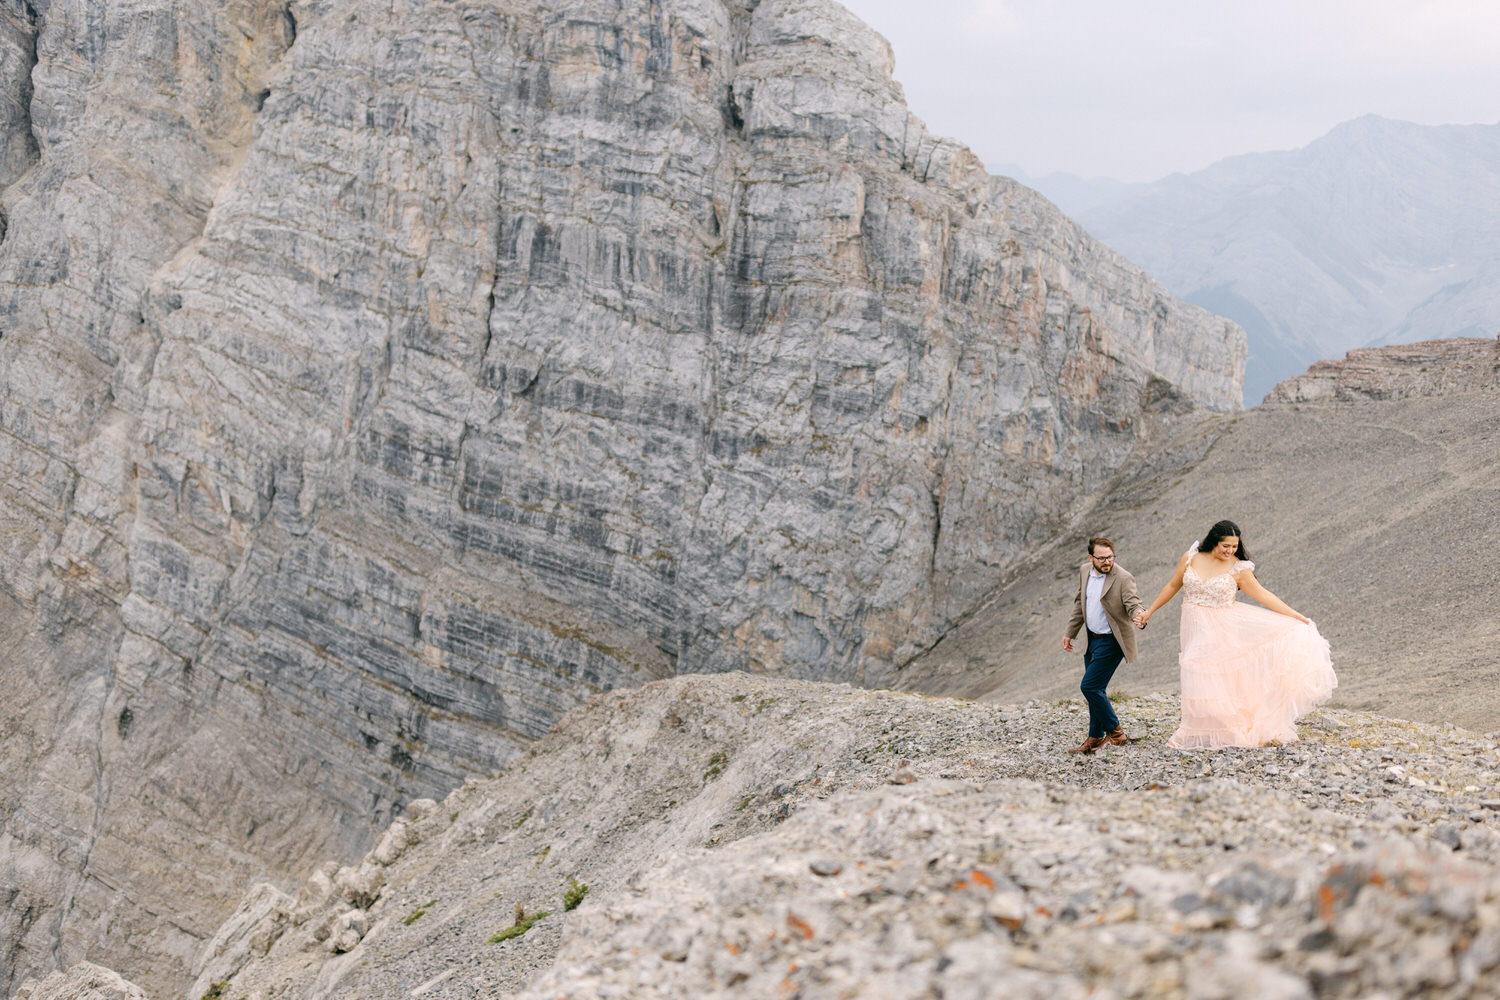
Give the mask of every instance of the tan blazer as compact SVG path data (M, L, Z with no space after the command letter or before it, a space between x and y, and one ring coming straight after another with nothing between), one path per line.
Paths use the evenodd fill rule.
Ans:
M1116 563L1105 578L1101 599L1101 604L1111 627L1111 632L1119 643L1127 663L1137 659L1136 630L1132 620L1135 614L1143 608L1133 576ZM1073 611L1065 633L1068 638L1075 638L1085 623L1084 601L1091 564L1087 559L1080 567L1079 586L1075 595Z

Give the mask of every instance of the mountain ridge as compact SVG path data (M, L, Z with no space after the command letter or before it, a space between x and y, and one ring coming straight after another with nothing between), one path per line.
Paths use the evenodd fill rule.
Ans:
M1256 403L1274 384L1316 361L1354 348L1415 339L1490 335L1500 324L1500 304L1492 271L1500 254L1500 230L1479 207L1500 199L1500 124L1424 126L1368 115L1342 124L1301 149L1233 156L1192 174L1174 174L1116 200L1081 209L1076 216L1094 234L1157 276L1178 295L1239 322L1251 336L1251 359L1247 374L1246 403Z
M1339 982L1340 997L1426 985L1484 997L1484 974L1500 962L1500 785L1495 737L1341 711L1314 712L1288 746L1183 754L1162 745L1178 719L1177 699L1159 694L1120 700L1131 743L1084 758L1066 753L1087 723L1080 699L1007 706L733 673L682 677L599 696L570 714L500 779L473 782L397 822L370 855L338 872L324 865L294 895L257 887L200 967L199 983L236 1000L333 1000L373 996L474 997L739 996L801 990L808 996L901 995L1079 997L1093 994L1311 997ZM589 886L575 909L563 901L569 884ZM72 998L33 985L25 1000ZM504 935L523 912L535 918L520 935Z

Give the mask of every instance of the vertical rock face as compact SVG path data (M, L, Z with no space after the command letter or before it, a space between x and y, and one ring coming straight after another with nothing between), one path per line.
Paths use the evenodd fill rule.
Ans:
M10 0L0 7L0 187L8 187L37 160L38 148L30 127L30 108L32 95L31 72L36 62L36 19L30 5L21 0Z
M0 755L3 987L85 956L115 966L152 992L183 983L193 955L253 875L274 877L361 847L401 802L495 767L590 692L683 671L739 669L878 683L936 638L1162 421L1187 407L1234 408L1245 361L1240 330L1173 299L1022 186L986 176L965 148L929 135L904 107L887 43L828 0L663 0L623 6L594 0L400 0L377 11L355 0L75 2L0 6L0 582Z

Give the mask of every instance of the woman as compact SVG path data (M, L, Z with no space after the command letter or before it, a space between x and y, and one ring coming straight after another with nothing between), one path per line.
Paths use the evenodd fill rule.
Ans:
M1185 590L1181 619L1180 656L1182 723L1167 745L1187 749L1263 745L1271 741L1296 741L1295 718L1328 699L1337 684L1327 643L1311 621L1288 606L1257 581L1238 527L1231 521L1220 521L1184 554L1173 577L1147 609L1136 616L1136 626L1143 629L1153 614L1180 590ZM1265 606L1261 608L1234 600L1240 590Z

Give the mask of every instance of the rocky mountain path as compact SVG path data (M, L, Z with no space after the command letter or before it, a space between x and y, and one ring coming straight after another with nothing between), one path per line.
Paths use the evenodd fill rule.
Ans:
M1493 605L1500 569L1474 554L1495 549L1500 539L1500 395L1490 389L1423 395L1407 384L1405 397L1268 404L1231 418L1213 418L1180 452L1148 457L1134 476L1127 474L1081 518L1074 533L1033 556L980 608L931 650L902 668L901 687L1012 704L1038 698L1055 700L1075 693L1078 664L1057 647L1073 605L1069 582L1084 557L1086 537L1100 533L1114 540L1119 563L1135 575L1143 600L1149 602L1170 577L1180 554L1214 522L1226 516L1242 526L1262 584L1315 621L1331 644L1340 685L1334 704L1384 715L1493 730L1500 705L1500 671L1491 652L1500 629ZM1178 597L1141 637L1141 658L1116 675L1116 684L1132 692L1177 690ZM1392 380L1346 375L1345 390L1375 393Z
M1086 714L1079 698L1005 705L731 674L683 677L594 697L498 779L473 782L399 822L361 864L323 867L296 897L253 893L204 958L192 1000L217 981L226 1000L358 997L881 997L1085 996L1282 997L1398 995L1486 996L1500 953L1500 742L1488 735L1329 708L1309 715L1293 745L1187 754L1164 746L1179 717L1171 695L1122 696L1116 704L1132 742L1084 757L1065 752L1085 735ZM590 889L575 910L562 901L573 879ZM508 938L518 906L536 921Z

